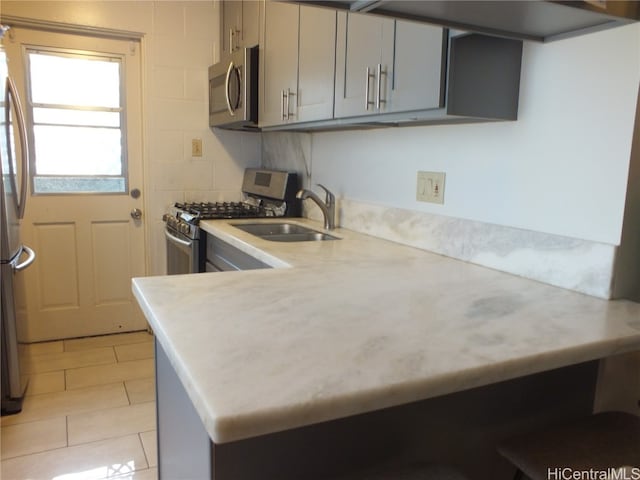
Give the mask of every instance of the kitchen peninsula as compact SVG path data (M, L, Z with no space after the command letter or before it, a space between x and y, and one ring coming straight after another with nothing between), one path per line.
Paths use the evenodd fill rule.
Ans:
M332 232L341 240L291 243L267 242L231 226L241 221L202 221L203 230L276 268L241 272L211 273L133 279L133 290L156 336L161 479L186 462L175 456L187 452L189 464L215 480L262 478L325 478L368 463L441 459L476 473L471 478L496 478L508 468L490 455L494 441L516 430L555 419L591 412L598 359L640 349L640 304L627 301L606 301L342 229ZM294 221L320 229L319 224L304 219ZM164 444L163 434L174 438Z

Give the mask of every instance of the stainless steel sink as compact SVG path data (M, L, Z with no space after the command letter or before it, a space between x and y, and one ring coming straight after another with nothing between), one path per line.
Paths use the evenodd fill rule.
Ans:
M269 241L286 242L320 241L331 240L337 240L339 238L326 233L314 230L297 224L287 223L253 223L251 224L231 224L236 228Z

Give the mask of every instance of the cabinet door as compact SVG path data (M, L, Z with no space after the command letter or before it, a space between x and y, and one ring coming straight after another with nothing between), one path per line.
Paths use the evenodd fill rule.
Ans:
M299 6L296 4L267 1L265 5L264 34L264 42L261 46L262 80L262 88L260 96L260 105L259 120L261 126L279 125L290 121L295 121L295 108L297 100L298 39Z
M395 32L395 52L393 74L389 79L391 84L389 97L386 106L386 111L393 112L440 108L444 106L444 54L446 44L443 37L443 28L415 22L397 20Z
M293 120L301 122L329 119L333 117L334 95L336 10L331 9L306 6L301 6L299 24L298 83L297 96L297 116Z
M336 72L335 117L338 118L378 113L385 110L385 101L388 97L389 78L392 73L394 30L394 19L378 16L339 12L336 51ZM381 100L380 108L376 109L376 97ZM383 73L381 77L376 76L379 67Z
M242 21L242 1L226 0L222 2L222 54L228 54L240 47L241 43Z
M188 395L162 347L156 338L155 344L156 396L157 410L158 414L157 435L159 451L158 464L163 479L170 479L190 478L195 479L211 479L213 473L212 442L203 424Z
M259 13L261 0L242 0L242 27L241 40L243 48L258 45L259 41Z

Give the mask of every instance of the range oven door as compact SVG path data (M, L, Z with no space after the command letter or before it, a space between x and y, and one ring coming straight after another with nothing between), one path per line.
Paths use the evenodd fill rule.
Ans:
M165 225L166 248L167 270L167 275L197 273L204 271L204 258L199 239L192 239L166 226Z

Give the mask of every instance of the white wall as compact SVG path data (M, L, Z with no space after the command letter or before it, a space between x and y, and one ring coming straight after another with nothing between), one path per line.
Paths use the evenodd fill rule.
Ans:
M43 20L144 33L142 42L144 75L143 96L144 135L145 197L148 238L148 273L155 274L165 273L165 247L161 216L174 201L239 199L243 167L257 165L260 161L260 136L230 132L212 133L208 126L208 106L207 67L219 58L219 32L220 3L212 0L192 1L1 1L2 14ZM191 141L195 137L203 140L203 157L191 157Z
M317 133L312 135L312 177L314 183L323 183L342 196L361 201L510 226L617 245L620 239L634 116L640 76L640 26L633 25L547 44L525 42L518 121L509 123L391 128L382 130ZM446 171L445 205L441 206L415 202L416 174L417 170Z

